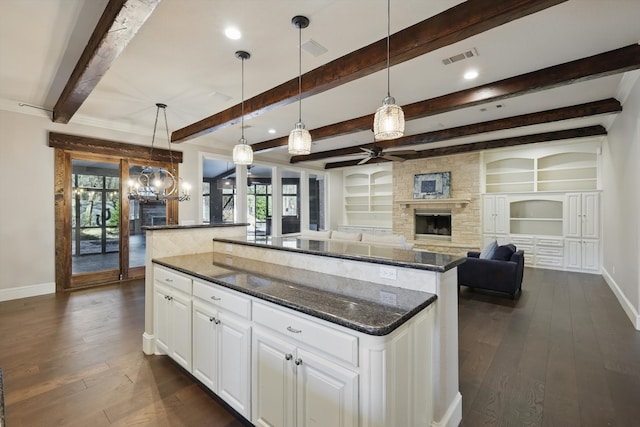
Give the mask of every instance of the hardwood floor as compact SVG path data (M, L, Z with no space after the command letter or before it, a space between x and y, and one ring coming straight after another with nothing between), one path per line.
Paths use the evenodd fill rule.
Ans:
M602 277L595 275L526 268L522 295L515 301L493 294L463 288L459 302L460 388L463 399L463 426L640 426L640 333L634 329Z
M219 404L187 374L164 356L144 356L141 350L144 321L144 282L138 281L123 284L4 302L0 303L0 366L4 372L6 416L6 426L14 427L93 426L197 426L238 427L242 425L233 415Z
M514 301L499 295L463 289L460 296L460 389L463 396L463 426L640 426L640 332L634 330L601 276L526 268L522 296ZM240 427L242 423L215 400L189 375L164 356L145 356L141 351L144 314L144 284L140 281L129 283L0 303L0 367L4 372L7 427L93 426L198 426Z

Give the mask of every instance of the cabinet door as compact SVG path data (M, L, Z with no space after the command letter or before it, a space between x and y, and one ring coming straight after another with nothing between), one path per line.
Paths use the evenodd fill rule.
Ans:
M254 328L252 343L252 362L253 372L252 395L252 421L256 426L265 427L295 427L295 366L292 359L295 354L295 346L277 338L270 334Z
M509 216L507 198L506 196L494 196L495 198L494 208L495 218L495 234L509 234Z
M249 323L236 318L223 311L219 313L220 321L218 326L219 346L219 368L218 395L239 413L247 418L250 418L250 360L251 328Z
M170 310L169 289L157 283L154 284L154 323L155 349L156 354L168 354L170 343Z
M599 271L600 267L599 258L599 240L582 240L582 268L585 270L595 271Z
M564 226L564 233L565 237L578 238L582 238L582 206L580 193L571 193L566 195L565 205Z
M580 239L565 239L565 268L576 269L581 268L582 264L582 247Z
M192 329L191 328L192 311L191 304L191 297L178 291L172 291L171 308L171 326L171 342L169 355L177 362L191 373L191 347L192 343L191 336Z
M485 196L483 199L483 234L494 234L496 229L495 208L495 196Z
M218 392L218 380L217 369L218 361L217 357L218 353L218 329L216 324L217 318L217 314L215 308L194 299L193 308L193 341L192 352L193 360L192 371L193 375L214 392Z
M581 232L583 238L589 238L594 239L599 238L599 193L583 193L582 196L581 210L582 226Z
M299 349L295 361L297 368L296 392L297 396L297 427L324 427L329 426L358 427L358 374L333 363L310 352Z

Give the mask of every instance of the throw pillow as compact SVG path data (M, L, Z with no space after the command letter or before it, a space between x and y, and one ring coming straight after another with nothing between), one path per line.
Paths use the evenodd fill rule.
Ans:
M497 241L495 240L485 246L485 247L481 252L479 258L482 259L491 259L494 253L498 247Z
M495 250L491 259L496 260L506 261L510 261L512 255L516 252L516 247L512 244L509 244L500 246Z

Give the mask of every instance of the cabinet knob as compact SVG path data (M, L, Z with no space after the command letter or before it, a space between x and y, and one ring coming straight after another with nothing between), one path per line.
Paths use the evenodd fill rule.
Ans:
M215 318L213 317L209 317L209 321L212 322L216 321L215 320Z
M298 329L295 329L290 326L289 327L288 325L287 330L293 333L301 333L302 331Z
M292 360L293 357L292 354L286 354L285 356L285 360L290 361L288 360Z
M294 363L298 366L302 364L302 360L301 358L297 358Z

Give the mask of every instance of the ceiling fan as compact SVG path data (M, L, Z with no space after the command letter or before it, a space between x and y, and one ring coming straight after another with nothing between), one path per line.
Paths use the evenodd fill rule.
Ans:
M394 151L389 154L384 153L383 149L374 145L372 148L359 147L359 148L368 154L365 158L358 162L358 166L364 164L373 159L377 159L379 158L391 161L399 161L401 162L407 159L398 156L405 155L414 154L417 152L414 150L410 150Z

